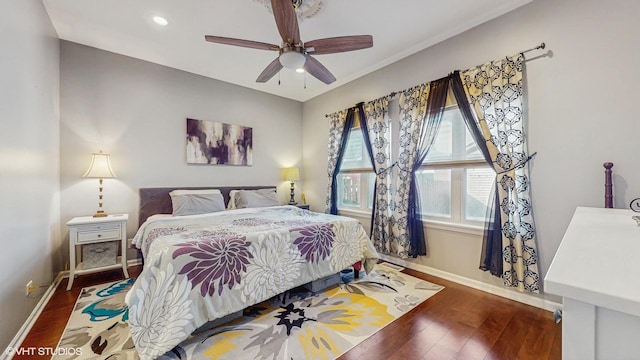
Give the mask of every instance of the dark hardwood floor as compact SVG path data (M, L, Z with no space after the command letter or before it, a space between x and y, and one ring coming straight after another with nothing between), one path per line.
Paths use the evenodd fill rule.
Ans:
M552 313L415 271L407 269L403 272L446 287L444 289L345 354L340 359L429 359L443 360L448 359L561 359L561 325L554 322ZM122 279L122 271L111 271L97 274L78 276L71 291L66 291L67 279L63 280L22 344L22 348L37 348L44 347L55 348L82 287ZM14 356L14 359L49 359L50 356L31 355L27 356ZM140 273L140 266L129 267L129 274L134 277Z
M551 312L530 306L477 290L449 281L405 268L404 273L444 286L445 288L344 355L340 359L357 359L364 358L368 360L383 359L508 359L561 359L561 324L555 323Z

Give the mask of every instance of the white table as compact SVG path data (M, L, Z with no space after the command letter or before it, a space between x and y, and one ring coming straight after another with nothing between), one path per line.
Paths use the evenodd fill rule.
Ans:
M545 291L563 297L562 339L562 359L640 359L640 264L640 228L632 218L636 213L630 210L578 207L575 212L544 280Z
M127 269L126 248L126 223L128 220L128 214L121 214L119 215L111 215L104 217L94 217L90 216L76 217L66 223L70 230L69 241L69 254L70 272L67 290L71 290L75 275L122 268L125 278L129 278ZM102 266L88 269L84 268L82 263L76 264L76 246L79 246L109 241L120 241L121 246L121 256L117 258L115 265Z

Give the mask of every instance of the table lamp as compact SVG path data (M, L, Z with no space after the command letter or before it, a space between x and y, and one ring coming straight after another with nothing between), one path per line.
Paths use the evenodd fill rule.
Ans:
M105 217L108 215L102 210L103 202L102 204L103 194L103 179L108 178L114 178L116 177L111 167L109 158L110 154L105 154L101 151L98 153L93 153L91 161L89 168L83 176L87 178L99 178L99 208L93 217Z
M296 205L298 203L295 201L294 194L294 182L300 180L299 169L298 167L292 167L284 169L284 178L285 180L290 182L291 184L290 200L288 204L292 205Z

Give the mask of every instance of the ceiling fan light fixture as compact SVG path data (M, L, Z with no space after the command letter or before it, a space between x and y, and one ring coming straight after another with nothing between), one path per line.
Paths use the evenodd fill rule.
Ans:
M302 68L297 68L296 71L298 73L303 73L305 72L304 68L300 67Z
M293 50L288 50L290 51L285 51L279 56L279 60L282 65L283 66L290 69L299 69L303 67L306 62L306 57L300 52Z
M165 26L168 25L168 20L165 18L161 16L153 16L152 19L155 23L161 26Z

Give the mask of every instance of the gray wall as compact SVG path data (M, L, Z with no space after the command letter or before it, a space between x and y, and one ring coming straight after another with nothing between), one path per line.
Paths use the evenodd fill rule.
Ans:
M119 179L105 180L105 211L113 213L130 213L129 236L135 234L139 187L153 186L182 186L275 184L280 187L281 201L287 201L288 185L280 179L280 168L303 163L304 190L314 210L323 210L326 187L326 142L327 124L324 114L444 76L454 69L465 69L546 42L550 56L527 61L529 149L539 153L530 166L542 273L546 272L576 206L603 206L603 161L614 161L615 206L624 207L631 198L640 196L640 170L637 163L639 123L636 118L635 100L640 96L634 65L640 63L640 49L637 45L639 3L631 1L540 0L303 104L202 77L75 44L58 41L40 1L0 1L1 88L0 175L0 238L4 245L0 271L3 286L0 292L0 350L8 344L37 302L42 289L25 299L24 286L28 280L47 285L68 260L68 234L63 224L73 216L93 214L97 206L97 181L81 178L92 153L101 149L112 154L112 164ZM184 158L184 119L188 117L253 126L255 151L253 167L186 166ZM492 285L500 282L475 269L481 240L478 234L428 229L430 255L415 262ZM526 55L530 59L541 52Z
M59 44L55 33L41 1L25 1L0 1L0 80L0 190L0 238L2 249L0 253L0 297L0 352L4 350L42 296L45 290L36 290L29 297L25 297L25 284L32 279L35 285L49 285L59 270L52 267L52 258L59 241Z
M303 150L306 195L314 210L323 210L326 187L327 139L317 134L327 134L328 125L324 115L406 88L443 77L455 69L466 69L546 42L549 56L536 58L547 51L527 53L526 73L528 108L528 150L539 153L531 163L532 199L535 211L542 276L546 273L576 206L603 206L603 162L614 162L615 207L626 207L631 199L640 196L640 168L638 164L640 124L637 114L637 100L640 96L639 76L635 69L640 62L640 49L638 45L640 3L632 1L537 0L512 12L304 103ZM485 283L496 285L500 282L477 269L481 235L428 229L430 255L417 259L416 263Z
M81 178L90 163L91 153L101 150L111 154L112 167L118 179L104 179L104 208L107 213L129 213L128 234L131 239L137 229L138 188L144 187L189 186L277 185L282 203L288 201L288 184L281 179L281 168L301 164L302 124L302 103L124 56L73 43L61 41L60 89L61 223L65 223L74 216L91 215L97 210L98 180ZM214 166L186 164L186 118L210 120L253 127L254 166ZM67 262L67 243L62 245L63 261ZM65 226L62 231L63 239L68 240L68 232ZM302 191L302 184L297 184L298 194Z

